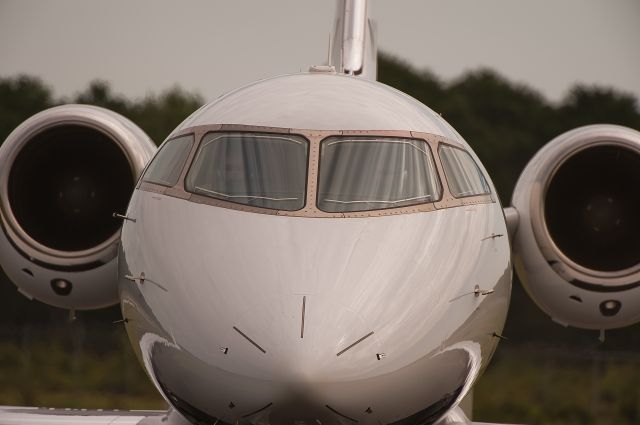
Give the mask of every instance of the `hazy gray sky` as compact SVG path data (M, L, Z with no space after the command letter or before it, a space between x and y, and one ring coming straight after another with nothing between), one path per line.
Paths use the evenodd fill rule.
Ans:
M335 3L328 0L208 1L124 0L95 1L83 0L36 1L32 0L0 0L0 77L23 73L40 76L53 87L57 95L70 95L85 88L90 80L97 78L108 80L116 92L135 97L163 90L175 84L201 93L208 99L257 79L301 70L324 61L330 30L333 24ZM633 93L640 98L640 0L441 0L379 0L373 2L380 49L405 59L417 67L427 67L445 80L452 80L471 68L490 67L516 81L527 83L554 100L560 99L574 82L610 85Z

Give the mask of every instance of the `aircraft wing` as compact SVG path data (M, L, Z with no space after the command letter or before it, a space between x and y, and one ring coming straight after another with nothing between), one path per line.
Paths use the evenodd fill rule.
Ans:
M507 424L491 422L469 422L469 425L517 425L515 424ZM456 425L456 423L455 422L450 425ZM463 423L461 425L465 423L463 421ZM443 424L441 425L446 425L444 424Z
M469 419L464 412L461 407L457 406L450 410L445 416L435 423L435 425L517 425L515 424L496 423L480 422L475 422Z
M0 425L191 425L174 410L164 411L135 411L113 410L57 409L29 407L0 406ZM460 408L456 407L435 425L514 425L512 424L505 424L478 422L470 422Z
M176 425L184 423L183 421L167 421L173 415L168 411L138 411L67 409L56 409L29 407L0 406L0 425L116 425L152 425L167 424Z

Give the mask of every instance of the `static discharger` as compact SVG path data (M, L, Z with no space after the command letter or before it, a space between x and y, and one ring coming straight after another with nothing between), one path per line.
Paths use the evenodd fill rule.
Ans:
M125 279L135 283L144 284L145 280L145 273L143 272L138 276L137 277L130 275L125 275Z
M355 419L344 414L340 412L328 405L325 405L326 408L335 414L339 416L352 422L357 422L359 421Z
M481 289L480 289L479 285L475 285L474 290L470 292L468 292L453 298L448 302L452 302L464 297L472 294L476 297L489 295L495 292L494 289L485 290Z
M508 338L499 334L495 332L488 334L493 337L498 338L501 340L508 340Z
M140 283L138 284L142 285L146 282L148 282L156 286L162 290L166 292L169 290L162 285L150 279L146 278L145 274L143 271L139 276L125 275L124 277L128 280L135 283Z
M234 326L233 325L233 329L242 336L249 342L253 345L264 354L266 354L266 352L263 348L250 338L244 333L236 327Z
M306 296L303 296L302 304L301 323L301 329L300 338L304 338L305 322L306 301Z
M273 405L273 403L268 403L268 404L264 406L259 409L246 414L241 417L245 418L250 417L267 409Z
M374 333L372 330L371 332L364 336L345 348L336 354L336 356L340 356L341 355L366 339L373 335Z
M498 234L492 233L491 235L486 237L482 239L481 240L481 241L485 241L486 240L499 238L505 236L502 234Z
M128 217L128 216L117 213L114 212L112 216L115 218L125 220L130 221L134 223L136 222L136 219L134 218Z

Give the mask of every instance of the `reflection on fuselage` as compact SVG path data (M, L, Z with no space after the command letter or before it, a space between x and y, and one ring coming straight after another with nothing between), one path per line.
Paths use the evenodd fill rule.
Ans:
M507 243L485 236L504 230L498 205L489 204L398 216L340 219L319 219L255 214L208 206L149 192L135 192L129 213L139 218L135 225L124 224L120 274L136 275L142 272L167 290L151 284L132 286L130 282L122 285L123 308L132 342L148 340L145 335L158 335L153 344L138 344L146 369L170 402L187 416L202 414L229 422L269 405L261 414L273 418L337 420L334 411L357 420L392 422L420 412L428 418L460 400L489 358L497 341L492 334L501 330L507 306L511 278ZM490 296L475 297L474 286L496 289ZM373 335L339 356L338 352L373 331ZM305 301L304 334L301 338L303 297Z
M337 75L301 74L261 81L216 100L197 112L174 131L169 140L192 134L195 141L177 183L169 187L143 181L133 195L126 215L137 220L124 222L119 255L119 270L123 312L131 341L155 384L173 406L194 422L307 423L381 423L432 422L463 398L490 359L505 320L511 284L510 248L502 209L484 169L466 143L440 116L402 93L375 82ZM296 135L308 142L306 184L303 208L297 210L240 202L209 193L193 193L185 184L203 139L229 133ZM366 211L324 211L318 200L323 141L336 136L360 140L385 138L414 146L396 151L406 156L419 145L433 158L431 168L420 165L420 179L431 178L430 187L439 190L436 198L390 208L367 204ZM355 193L337 193L329 199L348 202L374 199L378 176L372 168L368 184L351 186ZM460 179L458 198L452 194L438 148L445 144L468 153L472 168L467 159L454 155L448 171ZM145 274L145 283L131 283L122 276ZM393 176L399 164L382 165L385 175ZM363 167L343 170L356 178ZM416 164L428 157L416 155L407 164ZM212 166L211 175L225 170ZM214 186L210 190L235 195ZM381 199L394 202L402 196ZM406 168L398 176L411 174Z

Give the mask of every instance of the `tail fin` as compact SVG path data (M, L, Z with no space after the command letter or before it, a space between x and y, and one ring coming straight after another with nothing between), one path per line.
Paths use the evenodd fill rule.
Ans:
M335 31L333 37L333 45L331 53L331 64L335 66L338 72L362 77L375 80L377 76L377 49L375 35L375 27L373 21L369 18L370 6L367 0L338 0L337 5Z

